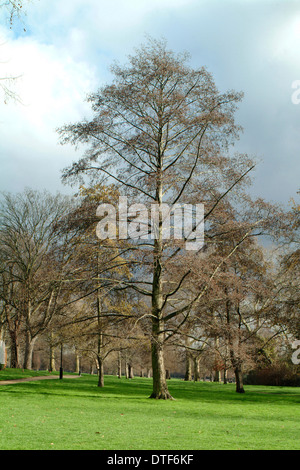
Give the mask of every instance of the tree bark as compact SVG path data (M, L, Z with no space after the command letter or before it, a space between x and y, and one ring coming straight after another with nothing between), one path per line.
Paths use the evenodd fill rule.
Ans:
M98 387L104 387L104 366L103 361L100 356L97 356L98 368Z
M97 312L98 332L97 330L98 336L98 351L97 355L98 371L99 376L98 383L98 387L104 387L104 374L103 355L102 351L103 343L102 325L101 318L101 304L100 291L98 288L97 293ZM97 256L97 263L98 271L99 273L99 256ZM99 278L99 274L98 273L98 278Z
M193 360L194 362L194 381L196 382L200 380L200 358L195 357Z
M243 375L241 367L239 365L237 366L236 366L234 370L236 381L236 392L239 393L245 393L245 391L243 385Z
M168 389L165 370L164 359L164 335L163 306L162 267L162 259L163 247L162 242L163 238L162 229L162 212L161 208L162 202L162 178L161 171L158 171L156 191L156 200L159 210L159 214L157 236L154 242L153 278L152 287L152 359L153 381L153 390L150 398L161 399L173 399ZM161 155L159 150L158 160L160 169L161 167Z
M163 342L159 339L159 335L157 334L155 335L156 340L152 339L152 353L153 375L153 391L150 398L161 399L173 399L169 391L167 386L165 368L164 363L164 359Z
M76 354L76 362L75 371L78 375L80 372L80 355L78 354Z
M36 338L34 338L32 339L29 331L27 331L26 334L25 352L24 357L23 368L31 370L32 368L32 361L34 345L36 340Z
M129 379L133 379L134 378L134 374L132 365L129 363L128 366L128 377Z
M214 382L219 382L221 381L221 377L220 372L219 370L215 370L214 373Z
M11 358L10 363L11 368L20 368L19 357L19 347L18 336L14 331L10 331L10 337L11 341L10 348L10 354Z
M187 381L191 381L192 379L192 362L190 354L186 351L186 367L185 376L184 380Z
M122 376L122 364L121 357L121 353L119 350L118 357L118 378L121 378Z
M53 336L53 332L51 332L50 342L49 357L49 371L51 372L56 370L55 359L55 348L53 344L52 343Z

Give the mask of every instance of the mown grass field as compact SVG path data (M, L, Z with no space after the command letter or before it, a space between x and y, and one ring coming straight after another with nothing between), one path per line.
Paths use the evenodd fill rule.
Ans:
M218 450L227 449L238 450L300 450L300 388L247 386L245 395L235 394L234 385L228 385L209 383L191 383L173 379L169 380L169 387L175 401L158 401L149 399L151 388L151 379L143 378L128 380L106 375L104 389L97 388L97 376L83 375L79 378L58 380L45 380L0 386L0 450L159 450ZM11 371L0 371L0 380L11 378Z

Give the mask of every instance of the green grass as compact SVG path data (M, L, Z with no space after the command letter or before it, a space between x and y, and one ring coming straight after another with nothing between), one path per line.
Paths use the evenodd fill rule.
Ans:
M83 375L79 378L73 379L39 381L0 386L0 450L46 450L50 449L63 450L165 450L242 449L246 450L263 449L299 450L300 426L300 388L248 386L244 395L235 394L234 385L228 385L209 383L189 383L173 379L168 382L174 401L158 401L149 399L152 384L150 379L138 378L129 381L110 376L105 376L105 385L103 389L97 388L97 376Z
M0 370L0 381L13 380L21 379L30 377L54 375L58 375L58 372L55 372L51 373L47 371L36 371L24 369L15 369L5 368L7 369Z

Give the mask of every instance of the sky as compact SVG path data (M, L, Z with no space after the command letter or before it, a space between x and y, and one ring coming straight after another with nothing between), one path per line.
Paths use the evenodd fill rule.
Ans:
M69 145L61 147L56 129L66 124L80 121L92 114L85 99L87 94L110 82L111 78L109 67L116 60L123 65L139 46L147 41L147 36L167 40L168 47L176 52L190 52L190 65L194 68L206 67L212 74L221 93L231 89L244 92L244 98L236 114L236 122L245 129L234 150L249 155L259 161L253 175L252 195L288 206L300 188L300 1L282 0L53 0L32 0L24 5L25 14L10 27L6 11L0 9L0 78L19 77L9 85L19 96L21 101L9 101L5 105L0 94L0 191L18 192L27 187L71 194L75 190L61 183L62 170L81 157L82 152Z

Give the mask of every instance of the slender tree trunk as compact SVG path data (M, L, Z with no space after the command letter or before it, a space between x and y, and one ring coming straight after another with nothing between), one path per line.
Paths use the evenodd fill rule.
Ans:
M118 378L121 378L122 376L122 364L121 357L121 353L119 350L118 357Z
M102 331L101 310L101 304L100 291L98 288L97 293L97 309L98 331L98 350L97 354L98 372L99 376L98 383L98 387L104 387L104 364L102 348L103 348L103 336ZM99 273L99 257L98 255L97 262L98 271ZM98 278L99 278L99 274L98 273Z
M159 213L158 228L154 242L154 255L153 272L152 295L152 359L153 381L153 390L150 398L161 399L173 399L168 389L165 370L164 359L164 334L163 307L162 268L162 241L163 237L162 230L162 213L161 209L162 199L162 184L161 173L159 172L157 181L156 202L158 203Z
M23 367L25 369L32 369L32 361L34 345L36 340L36 338L31 339L31 335L29 331L27 331L26 334L26 338L25 349Z
M162 300L161 271L159 260L157 260L157 265L155 268L153 285L152 306L153 317L152 324L152 359L153 381L153 390L150 398L163 399L172 398L168 390L166 379L164 360L164 324L161 311Z
M215 366L216 368L214 372L214 382L220 382L221 380L221 376L219 368L219 356L218 352L219 346L219 339L217 336L215 339L215 346L216 350L215 357Z
M200 358L194 357L193 361L194 363L194 381L196 382L200 380Z
M104 363L101 357L99 356L97 356L98 368L98 387L104 387Z
M243 375L242 370L240 365L237 365L234 370L236 381L236 392L239 393L245 393L245 391L243 385Z
M97 356L98 370L99 377L98 384L99 387L104 387L104 370L102 354L102 350L103 340L101 322L100 308L99 297L98 298L98 303L97 301L98 309L98 352Z
M190 355L186 350L186 363L185 361L186 367L185 376L184 380L187 381L191 381L192 379L192 360Z
M75 371L78 375L80 372L80 355L78 354L76 354L76 360Z
M10 348L10 358L11 356L10 364L11 368L20 368L19 357L19 345L18 336L16 332L14 331L10 331L10 337L11 341Z
M238 341L237 346L235 351L233 346L233 342L231 333L229 328L229 333L228 337L229 343L229 349L231 361L232 367L233 365L235 375L236 383L236 392L239 393L245 393L245 391L243 385L243 378L242 367L240 359L237 352L236 351L239 351L239 338ZM227 323L229 326L230 320L230 302L228 301L226 302L227 318Z
M53 337L53 333L51 332L50 342L49 357L49 371L51 372L56 370L55 357L55 348L52 341Z

